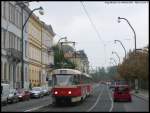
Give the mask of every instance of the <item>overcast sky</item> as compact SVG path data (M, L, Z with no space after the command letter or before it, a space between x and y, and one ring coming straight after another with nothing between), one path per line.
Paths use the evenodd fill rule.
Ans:
M149 45L149 31L148 33L149 25L149 21L148 8L149 6L147 2L140 2L124 3L119 2L115 3L105 2L83 2L87 11L96 27L100 35L99 37L94 29L91 24L80 2L31 2L30 5L31 10L40 6L42 6L44 10L44 15L40 16L37 10L35 14L43 21L47 24L51 24L55 33L63 37L66 36L69 41L73 41L77 42L76 46L76 50L84 50L88 57L91 66L95 67L98 66L109 66L110 58L111 56L115 59L117 63L119 62L118 57L111 53L113 51L117 52L122 61L125 55L124 51L120 43L113 44L115 39L121 40L127 51L134 49L134 36L133 32L129 26L126 21L122 20L119 24L117 20L118 16L128 19L131 24L136 32L137 42L137 48L141 48ZM56 35L55 40L56 42L61 38ZM104 49L104 43L106 44Z

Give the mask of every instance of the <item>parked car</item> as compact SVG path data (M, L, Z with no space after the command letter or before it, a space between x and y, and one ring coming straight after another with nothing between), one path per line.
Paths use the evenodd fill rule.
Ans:
M42 87L33 87L31 91L30 91L32 99L33 98L39 98L44 96L44 91L43 93Z
M131 102L132 100L132 99L129 86L127 85L119 85L115 86L115 87L113 95L113 100L116 101L127 101Z
M1 103L2 105L6 105L7 103L7 98L10 92L10 85L9 84L1 83Z
M17 90L17 94L20 101L29 100L30 98L31 93L27 90L22 89L18 89L20 90Z
M19 100L17 93L18 92L14 89L11 89L9 94L7 98L7 102L10 103L18 102Z
M49 89L48 91L48 87L42 87L42 88L44 95L45 96L50 94Z

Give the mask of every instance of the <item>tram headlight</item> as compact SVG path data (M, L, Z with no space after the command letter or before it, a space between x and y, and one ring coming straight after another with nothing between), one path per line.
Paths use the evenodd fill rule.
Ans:
M55 91L54 94L58 94L58 91Z
M68 91L68 94L71 94L71 91Z

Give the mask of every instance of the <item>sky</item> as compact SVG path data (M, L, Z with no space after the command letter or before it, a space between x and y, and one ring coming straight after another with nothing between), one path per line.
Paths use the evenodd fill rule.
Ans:
M132 2L101 2L82 2L84 5L93 23L97 30L95 30L90 21L80 1L72 2L74 1L68 2L70 1L60 2L61 1L53 2L55 1L50 2L46 1L47 2L31 2L29 7L31 10L38 7L42 6L44 10L44 15L40 15L38 11L35 11L35 14L43 21L47 24L52 26L53 29L56 34L59 34L54 37L55 43L62 37L67 37L68 41L73 41L77 42L75 46L75 50L84 50L89 60L90 66L94 68L103 66L106 67L116 63L110 60L111 56L119 64L119 58L114 54L112 54L112 51L117 52L120 58L121 63L125 55L124 50L120 43L114 43L114 40L120 40L123 44L127 52L134 49L134 34L132 30L126 21L122 20L118 24L118 17L126 18L130 23L134 29L136 34L136 42L137 48L141 48L149 45L149 14L148 10L149 8L149 2L138 2L140 1ZM110 61L112 62L110 65Z

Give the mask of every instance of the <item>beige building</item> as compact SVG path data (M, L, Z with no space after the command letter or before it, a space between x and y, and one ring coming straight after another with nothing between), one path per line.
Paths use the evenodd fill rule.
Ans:
M68 59L74 63L76 64L76 69L77 69L85 73L89 73L89 62L87 56L84 52L83 50L78 51L74 51L73 49L73 52L71 47L70 51L68 48L69 51L65 50L64 57Z
M47 66L51 63L53 64L53 54L50 50L52 49L50 49L53 44L53 38L55 35L55 34L52 29L52 27L47 25L43 22L39 20L39 18L34 15L30 17L29 22L29 79L32 86L40 86L46 84L46 78L49 67Z

